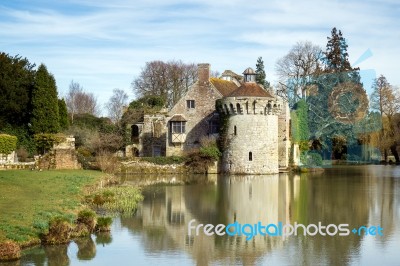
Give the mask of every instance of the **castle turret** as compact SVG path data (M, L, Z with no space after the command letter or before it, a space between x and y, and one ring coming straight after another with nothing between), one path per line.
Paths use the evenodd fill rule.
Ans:
M255 82L255 73L250 67L244 71L244 83L237 89L230 94L219 101L217 106L222 120L221 122L222 128L220 135L224 147L222 161L223 171L228 173L237 174L266 174L279 173L278 146L278 116L281 110L281 104L276 97L272 95Z

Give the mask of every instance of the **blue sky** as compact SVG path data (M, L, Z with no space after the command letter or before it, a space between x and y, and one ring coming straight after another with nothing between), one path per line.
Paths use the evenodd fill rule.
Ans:
M1 0L0 5L0 50L13 55L18 54L37 64L44 63L55 76L60 96L66 95L71 79L80 83L86 91L93 92L101 104L106 103L114 88L124 89L133 98L131 82L138 75L145 62L155 60L181 60L185 62L210 63L213 70L221 71L228 69L240 73L249 66L254 67L258 56L263 56L268 78L273 84L277 81L274 71L276 60L283 57L296 42L308 40L324 48L331 30L334 26L342 31L349 45L350 62L356 62L368 48L372 52L371 56L357 65L362 69L367 91L371 80L376 75L384 74L393 85L400 85L400 78L398 64L400 60L400 2L396 0L367 1L357 0L342 1L338 0L304 1L285 0L267 1L245 0L196 0L188 1L166 0L138 0L134 1L122 0L54 0L50 1L38 0Z

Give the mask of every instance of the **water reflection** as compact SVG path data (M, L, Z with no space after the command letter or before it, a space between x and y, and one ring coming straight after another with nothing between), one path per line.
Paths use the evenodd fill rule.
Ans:
M170 264L224 265L229 264L257 265L272 264L297 265L331 264L331 265L374 264L397 265L400 258L398 252L400 228L400 168L389 166L358 166L327 169L322 173L312 173L299 175L237 176L218 177L218 183L180 186L159 186L147 187L144 191L145 198L134 217L122 217L113 224L112 236L108 233L97 235L94 242L92 238L78 240L68 247L60 246L55 253L51 247L36 250L23 258L22 263L29 262L35 265L65 265L83 262L95 265L105 265L107 259L116 264L126 264L128 258L134 257L137 263ZM263 236L258 235L248 242L244 236L207 236L202 233L198 236L188 234L188 222L193 219L204 224L254 223L288 223L317 224L321 221L322 225L348 223L350 231L353 227L379 225L384 228L384 236L377 237L351 234L347 236L291 236L286 238Z

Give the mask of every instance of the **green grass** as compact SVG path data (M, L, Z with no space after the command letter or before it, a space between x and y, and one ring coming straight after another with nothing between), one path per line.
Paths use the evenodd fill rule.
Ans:
M76 213L82 205L81 203L84 197L84 187L94 185L104 174L96 171L78 170L58 170L48 171L12 170L8 171L0 171L0 242L10 239L22 244L37 242L39 234L48 230L48 221L53 217L58 216L62 216L71 221L76 220Z

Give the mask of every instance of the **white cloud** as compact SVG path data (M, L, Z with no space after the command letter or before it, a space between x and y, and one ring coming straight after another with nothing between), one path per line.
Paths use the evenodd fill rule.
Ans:
M210 62L213 68L222 71L229 68L239 73L249 66L254 66L258 56L262 56L266 67L268 78L274 79L273 71L276 60L285 55L292 45L299 41L309 40L324 48L332 26L341 29L349 45L350 60L354 62L369 47L372 51L374 56L359 64L360 68L375 69L378 74L383 73L392 83L400 85L400 78L397 74L397 63L400 59L398 41L400 37L400 25L397 13L400 5L394 0L386 0L382 2L354 0L348 1L285 1L225 0L221 1L209 0L182 1L174 0L157 1L153 0L132 1L118 0L109 1L87 0L54 1L51 5L44 5L39 1L32 0L29 6L17 6L9 4L0 4L0 44L4 51L13 54L19 54L38 64L44 62L55 76L61 93L67 90L72 78L99 96L99 100L106 102L114 87L129 90L132 79L139 74L141 68L146 61L178 59L188 62Z

